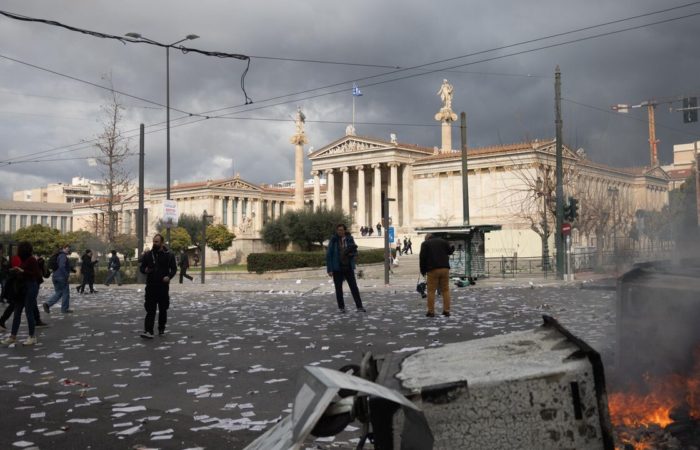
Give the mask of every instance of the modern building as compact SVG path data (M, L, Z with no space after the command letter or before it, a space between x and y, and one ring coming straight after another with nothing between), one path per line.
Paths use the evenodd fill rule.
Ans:
M662 167L668 174L670 178L670 183L669 187L671 190L680 188L688 177L692 175L693 171L697 170L697 159L700 152L700 141L690 143L674 145L673 150L673 163Z
M81 177L73 177L70 184L60 183L51 183L44 187L14 191L12 197L13 201L28 202L51 203L84 203L103 196L107 195L107 189L104 183L100 181L92 180Z

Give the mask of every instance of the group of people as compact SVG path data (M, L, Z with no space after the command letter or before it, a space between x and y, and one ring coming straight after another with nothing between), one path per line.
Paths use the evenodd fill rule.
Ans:
M373 227L371 225L367 226L364 226L360 227L360 233L362 237L367 236L371 237L373 235L374 231ZM381 236L382 225L378 222L376 225L377 236Z
M402 245L402 240L398 239L396 243L396 249L397 253L399 256L403 254L403 255L408 254L408 253L413 254L412 247L412 243L410 238L408 237L404 237L403 240L403 248Z
M421 246L419 257L419 268L421 275L427 278L427 310L426 317L435 317L435 303L436 291L439 290L443 301L442 315L450 317L451 298L449 283L449 277L450 265L449 260L455 249L448 241L432 234L427 234ZM327 274L333 279L337 305L340 313L346 313L345 304L343 297L343 281L347 282L358 312L366 312L362 302L355 275L356 259L358 252L358 247L344 224L337 224L335 233L329 241L326 257ZM412 251L410 238L404 237L404 252ZM400 239L396 248L400 252Z

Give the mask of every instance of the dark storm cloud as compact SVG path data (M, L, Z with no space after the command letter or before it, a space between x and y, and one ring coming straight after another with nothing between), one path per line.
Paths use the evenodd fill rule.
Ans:
M9 0L2 9L117 35L135 31L158 41L170 42L193 32L202 37L187 44L192 47L261 56L275 56L407 67L683 4L646 0L607 2L497 0L492 2L443 1L438 4L414 1L352 2L306 1L230 2L216 1L28 2ZM562 67L564 98L607 110L615 103L637 103L647 99L699 93L698 16L592 40L376 85L372 83L446 67L662 19L700 12L700 5L672 12L524 46L358 82L365 96L357 99L357 134L387 139L393 131L401 142L439 146L439 127L432 117L441 105L436 93L444 77L455 86L455 110L468 112L470 146L477 146L554 137L554 66ZM309 145L317 149L342 136L351 116L350 82L340 87L343 93L304 99L339 87L269 101L265 99L391 71L387 69L253 59L245 87L255 103L246 107L238 82L246 63L171 51L171 107L194 113L235 106L216 114L231 113L228 119L212 119L184 126L199 119L172 111L172 180L187 181L228 176L237 172L253 182L273 182L293 177L292 114L301 105L308 119ZM107 93L99 89L2 59L0 74L0 160L93 139L100 131L100 105L106 102ZM116 89L165 104L165 53L164 49L100 39L48 26L0 18L0 54L98 83L110 72ZM564 135L568 145L584 147L594 160L624 166L648 164L647 124L564 101ZM96 169L81 159L1 166L0 196L19 187L67 180L76 175L98 177ZM683 125L680 114L658 107L661 162L670 162L672 144L688 142L700 134L698 125ZM147 185L163 186L165 182L165 131L147 134ZM123 130L137 129L139 123L154 124L165 121L165 109L123 96L124 111ZM95 150L70 148L41 155L45 158L89 157ZM286 122L245 120L239 118L290 119ZM644 120L647 114L637 109L628 116ZM137 138L130 143L135 152Z

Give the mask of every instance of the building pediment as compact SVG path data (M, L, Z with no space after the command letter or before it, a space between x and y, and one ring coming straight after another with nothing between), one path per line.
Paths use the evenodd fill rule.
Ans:
M396 144L389 143L351 136L347 136L333 143L310 154L308 158L312 160L314 159L343 154L362 152L372 150L382 150L396 148Z
M246 181L238 177L233 178L216 182L212 182L208 187L213 188L221 188L241 190L246 190L250 191L261 192L262 188L252 183Z
M644 173L645 176L647 176L668 180L670 179L670 177L666 171L665 171L660 167L656 166L656 167L651 168Z

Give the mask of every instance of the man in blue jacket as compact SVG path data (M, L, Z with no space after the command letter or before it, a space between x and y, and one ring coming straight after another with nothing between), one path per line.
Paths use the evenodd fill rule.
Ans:
M61 300L61 313L72 313L73 311L69 309L70 291L68 282L70 273L72 271L68 257L71 252L70 246L66 245L58 252L57 259L57 268L53 270L52 277L55 293L43 304L43 308L46 313L50 312L50 307Z
M328 275L333 277L338 308L341 313L346 313L343 297L342 282L346 280L350 289L358 312L366 312L365 308L363 307L354 272L355 268L355 259L357 255L357 246L354 240L347 230L345 224L338 224L336 228L336 232L330 240L326 257L327 271Z

